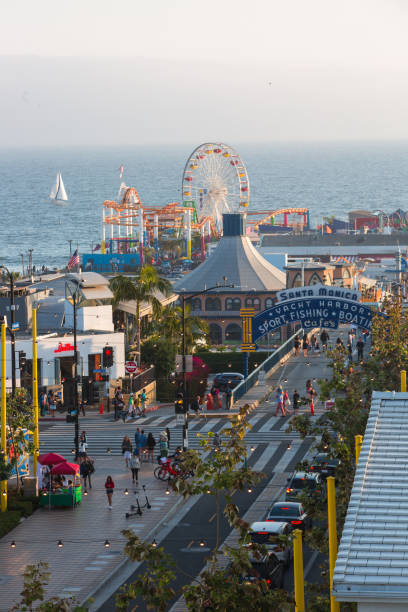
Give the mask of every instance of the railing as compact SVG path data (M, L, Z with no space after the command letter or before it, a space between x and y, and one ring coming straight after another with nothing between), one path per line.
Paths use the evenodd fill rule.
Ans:
M153 366L134 376L128 376L122 379L122 389L124 393L129 393L131 392L136 393L142 389L155 380L155 367Z
M259 366L244 380L232 390L232 404L243 396L249 389L253 387L258 380L261 372L263 371L266 375L280 360L293 350L294 340L297 335L300 339L303 335L303 329L300 329L277 349Z

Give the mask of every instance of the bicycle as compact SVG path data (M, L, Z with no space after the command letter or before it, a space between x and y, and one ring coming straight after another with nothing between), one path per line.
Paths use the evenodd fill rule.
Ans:
M170 459L167 459L166 462L162 463L154 469L154 476L159 480L165 481L169 480L174 477L185 479L192 475L191 471L189 472L178 469L176 463L172 463Z

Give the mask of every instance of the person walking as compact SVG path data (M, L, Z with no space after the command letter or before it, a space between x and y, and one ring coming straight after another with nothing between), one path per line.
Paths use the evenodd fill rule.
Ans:
M166 427L167 440L168 444L168 450L170 450L170 431L168 427Z
M167 458L168 454L168 444L167 435L166 431L162 431L160 435L160 454L161 458Z
M314 353L316 346L317 339L316 341L316 336L313 334L311 337L310 344L311 342L311 348Z
M284 408L283 401L283 391L281 387L278 387L276 395L276 403L277 401L275 416L279 416L278 415L280 409L282 416L286 415Z
M141 430L141 431L138 444L138 454L140 458L140 460L142 460L146 452L147 441L147 437L145 434L144 430Z
M322 350L327 350L327 345L329 340L329 336L325 329L324 328L320 336L321 346L322 344Z
M352 342L348 341L347 346L348 355L349 359L349 362L352 363L353 359L353 347Z
M287 390L285 389L283 392L283 406L285 413L286 414L290 412L290 408L289 408L291 403L290 400Z
M135 403L135 412L136 416L140 417L142 414L141 407L141 403L140 394L136 396Z
M108 508L112 510L112 498L115 486L114 482L111 476L109 475L108 474L105 484L105 488L108 500Z
M309 346L308 337L306 333L305 336L303 338L302 344L303 356L307 358Z
M139 451L138 450L139 446L139 441L141 434L140 429L138 426L137 428L134 435L135 443L135 450Z
M295 415L299 412L298 411L300 404L300 396L297 390L295 388L293 395L293 407L294 413Z
M136 484L137 485L139 484L138 479L138 475L141 465L140 460L137 454L136 450L135 450L132 455L131 459L130 460L130 466L132 474L132 482Z
M206 397L206 407L207 411L212 411L214 406L213 401L213 397L211 393L208 393Z
M226 410L231 410L232 395L232 391L229 385L227 388L225 392L225 398Z
M314 392L313 386L311 381L310 379L306 381L306 394L310 402L311 401L313 400Z
M152 433L150 431L147 437L147 442L148 460L151 459L152 464L154 461L154 450L156 443L156 442Z
M129 461L131 457L132 449L132 444L128 436L126 434L122 442L122 453L124 456L125 461L127 469L129 466Z
M48 404L48 400L47 395L44 391L42 392L41 392L39 400L40 406L40 412L41 416L45 416L47 411Z
M200 395L197 395L193 400L191 403L190 408L191 410L195 412L196 416L200 411L200 406L201 400Z
M86 489L87 482L88 480L88 485L90 489L92 488L91 479L91 475L93 472L93 466L89 458L85 457L83 461L81 462L80 467L80 474L83 479L84 483L84 488Z
M141 416L145 417L145 415L146 403L147 399L146 391L143 387L142 392L140 395L140 402L141 412Z
M361 338L357 341L356 348L357 346L358 360L360 362L364 360L364 352L365 344L362 338L360 337Z
M128 417L131 418L135 416L135 405L133 392L129 394L128 405Z
M82 430L79 442L79 454L78 459L80 463L84 460L87 455L87 451L88 445L86 433L87 432L83 431Z
M298 357L300 353L301 343L299 336L296 336L294 340L294 344L295 356Z

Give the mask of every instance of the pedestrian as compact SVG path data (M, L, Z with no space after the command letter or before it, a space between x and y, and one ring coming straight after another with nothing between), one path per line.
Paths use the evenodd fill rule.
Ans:
M54 395L53 391L49 391L48 396L48 402L50 413L51 414L53 418L55 418L56 404Z
M166 431L162 431L160 435L160 454L161 458L167 458L168 454L168 444L167 435Z
M165 429L167 436L168 448L170 451L170 431L168 427L166 427L166 431Z
M327 349L327 345L329 340L329 336L325 329L324 328L320 336L321 346L322 344L322 350L326 350Z
M358 357L358 361L363 361L364 359L364 353L363 355L365 344L362 338L360 337L361 338L358 340L356 345L357 349Z
M140 394L136 396L135 403L135 412L136 416L140 417L142 413L141 410L141 403Z
M218 451L220 447L220 437L218 433L217 432L214 434L213 441L213 447L215 451Z
M349 360L351 362L353 361L353 357L352 352L353 354L353 349L352 342L348 341L347 346L347 348Z
M48 403L47 395L44 391L42 392L41 392L39 400L40 406L40 410L41 416L45 416L47 411Z
M141 416L145 417L145 413L147 397L145 389L142 389L142 393L140 395L140 402L141 412Z
M152 433L150 431L147 437L147 443L148 459L151 459L152 464L154 461L154 450L156 443L156 442Z
M139 470L141 466L140 460L137 454L136 450L135 450L130 460L130 466L132 474L132 482L137 484L138 486L138 476Z
M289 408L291 403L290 400L287 390L285 389L283 393L283 406L285 413L289 413L290 411L290 409Z
M348 342L351 346L353 345L354 337L352 330L351 329L348 333Z
M133 393L131 393L129 394L128 405L128 417L131 418L134 416L135 416L135 408L134 397Z
M306 381L306 393L309 400L310 401L312 401L313 400L314 392L313 386L311 381L310 379Z
M314 416L315 412L314 411L314 406L313 397L310 402L310 406L311 416Z
M190 407L191 410L195 412L197 415L200 410L200 406L201 400L200 395L197 395L192 401Z
M306 357L307 357L308 353L309 343L307 334L304 335L302 343L303 356Z
M296 336L294 340L294 344L295 356L298 357L300 353L301 343L299 336Z
M283 401L283 391L281 387L278 387L276 395L276 403L277 401L275 416L279 416L278 415L280 409L282 416L286 415L284 408Z
M87 451L88 445L86 433L85 431L82 431L79 442L79 454L78 459L80 463L84 460L87 455Z
M293 406L294 414L297 414L299 408L300 402L300 396L296 389L295 388L293 395Z
M122 453L124 456L125 461L127 469L129 466L129 461L131 457L132 448L132 444L128 436L126 434L122 442Z
M230 386L228 386L225 392L225 398L226 410L231 410L232 395L232 391L230 387Z
M146 452L147 441L147 437L145 434L144 430L141 430L141 431L138 444L138 454L141 460L143 460L142 459Z
M115 486L114 482L111 476L109 475L108 475L105 483L105 487L107 495L108 501L108 508L112 510L112 498Z
M91 479L91 473L93 473L91 470L91 462L88 457L85 457L83 461L81 462L80 467L80 474L83 479L84 483L84 487L86 490L87 480L90 489L92 488Z
M311 348L314 353L316 346L316 336L313 334L311 337L310 344L311 342Z
M82 415L85 417L86 416L85 411L85 406L86 402L84 400L80 399L79 400L78 404L79 406L79 415L82 411Z
M141 434L140 429L138 426L137 428L134 435L135 441L135 449L138 449L139 447L139 441Z
M213 385L210 392L212 397L213 403L213 408L216 409L221 407L219 396L219 388L214 385Z
M209 411L213 410L214 405L213 402L213 397L211 393L208 393L206 397L206 407L207 411Z

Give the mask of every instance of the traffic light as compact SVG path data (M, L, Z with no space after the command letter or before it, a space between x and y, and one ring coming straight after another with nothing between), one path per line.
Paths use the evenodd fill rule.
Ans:
M27 363L26 357L26 353L22 351L19 351L19 368L22 372L26 367L26 363Z
M109 346L105 346L103 349L103 367L108 368L113 366L114 360L114 352L113 347Z
M178 414L183 414L186 412L184 404L184 402L182 394L179 393L174 403L175 407L175 413Z

